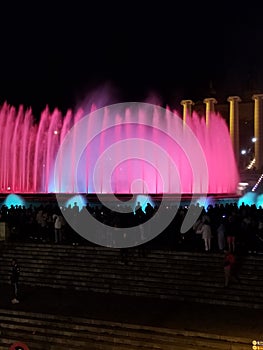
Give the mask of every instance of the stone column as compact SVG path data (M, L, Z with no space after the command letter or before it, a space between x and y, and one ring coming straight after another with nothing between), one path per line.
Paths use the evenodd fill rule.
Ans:
M183 122L186 123L186 120L187 116L191 116L192 114L192 107L194 104L195 103L191 100L183 100L182 99L181 104L183 107Z
M206 105L206 123L207 127L209 125L209 121L211 113L214 113L215 111L215 105L217 102L218 101L214 98L207 98L203 101Z
M262 170L263 166L263 107L262 109L263 94L256 94L251 98L255 101L254 108L254 137L256 138L255 147L255 165L256 169L261 170Z
M239 143L239 110L238 103L242 101L241 100L238 96L232 96L228 97L227 101L230 102L230 116L229 129L232 142L235 156L237 165L239 165L240 154Z

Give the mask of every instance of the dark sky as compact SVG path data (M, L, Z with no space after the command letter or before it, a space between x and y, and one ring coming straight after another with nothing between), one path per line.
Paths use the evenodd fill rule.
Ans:
M221 2L204 5L199 2L192 4L186 1L179 5L175 2L169 6L160 0L147 6L134 2L123 2L123 6L98 2L93 4L88 1L79 6L76 2L60 5L36 2L36 7L15 4L1 5L0 34L0 104L4 101L16 106L20 104L32 107L37 115L47 104L52 108L57 107L63 111L74 107L95 90L99 93L105 85L109 86L112 102L143 101L151 94L156 94L162 103L176 106L184 97L196 100L208 97L209 82L212 81L219 100L223 100L230 94L241 94L246 87L250 76L256 87L263 90L263 22L260 8L254 3L245 9L240 4L223 6Z

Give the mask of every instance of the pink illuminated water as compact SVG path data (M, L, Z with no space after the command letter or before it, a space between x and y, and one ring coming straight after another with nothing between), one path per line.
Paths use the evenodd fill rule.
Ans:
M164 118L154 114L152 118L152 127L141 124L134 125L129 108L114 116L117 125L124 117L126 124L121 124L103 131L89 143L82 156L77 174L78 178L78 192L85 193L150 193L154 194L165 193L192 193L193 183L193 177L191 165L183 151L170 138L165 136L156 126L161 125L168 129L174 126L169 114ZM0 192L27 193L75 193L74 178L76 162L73 144L70 154L66 153L68 168L66 172L64 168L59 173L59 181L54 185L54 166L59 147L71 128L85 115L81 108L75 114L69 110L64 117L56 108L52 113L47 109L42 112L38 123L34 118L31 110L26 110L21 106L18 110L6 103L0 108ZM187 124L196 136L202 146L208 166L209 181L208 192L213 194L230 193L235 193L239 178L228 128L223 118L216 114L211 116L209 127L206 126L204 119L193 113L192 117L187 117ZM102 165L98 174L99 180L99 189L94 187L93 175L97 160L111 145L115 145L124 140L128 141L123 146L114 148L114 153L107 157L110 164L115 163L111 176L111 190L108 186L109 181L104 174L108 174L107 164ZM148 161L147 147L143 145L143 140L148 140L165 150L170 158L178 165L178 179L172 175L169 162L156 153L154 164ZM117 161L130 152L131 145L128 140L136 138L141 151L141 155L121 162ZM86 132L87 138L91 136L95 127L96 119L90 118ZM102 130L110 117L105 108L102 123ZM144 109L140 109L138 121L143 120ZM191 139L185 141L191 146ZM145 181L133 182L140 178ZM180 179L181 185L177 187ZM93 104L92 109L97 109ZM77 133L74 137L78 139Z

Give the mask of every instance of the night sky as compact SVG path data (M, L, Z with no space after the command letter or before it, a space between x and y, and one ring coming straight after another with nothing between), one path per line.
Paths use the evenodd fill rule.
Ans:
M169 6L162 2L153 2L148 6L126 2L121 5L84 2L81 6L72 1L69 5L51 5L36 2L36 7L15 4L1 5L0 35L1 41L0 64L0 104L6 101L16 107L20 104L33 107L33 114L39 114L48 104L51 109L57 107L64 112L69 108L73 108L95 91L98 96L109 92L108 102L143 101L150 96L157 96L161 104L168 104L173 107L179 106L182 99L200 100L208 96L211 81L219 101L223 102L231 94L242 94L249 83L263 92L263 22L260 10L257 6L245 8L238 4L236 10L234 5L213 4L206 6L199 2L194 5L187 2L183 5Z

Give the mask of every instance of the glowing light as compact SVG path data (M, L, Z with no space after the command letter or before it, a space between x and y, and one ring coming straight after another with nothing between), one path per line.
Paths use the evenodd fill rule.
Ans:
M197 204L200 206L205 208L206 211L209 205L213 205L214 204L214 200L210 197L202 197L198 198L195 202L195 206Z
M247 167L247 169L252 169L255 164L256 159L254 158L249 164Z
M257 188L261 182L263 178L263 174L262 173L257 182L252 189L252 192L254 192Z
M11 194L7 196L4 202L4 203L9 209L12 205L15 206L21 206L25 205L24 199L20 196L15 194Z
M251 141L254 143L258 140L257 139L256 137L253 137Z
M86 198L82 195L78 195L74 196L67 200L66 205L65 203L65 207L69 207L69 206L73 207L75 204L76 202L76 204L79 208L80 210L84 207L86 207L87 203L87 202Z
M242 151L241 149L241 154L244 155L247 153L245 149L243 149Z
M137 195L136 198L136 202L135 200L133 209L135 212L135 208L138 202L139 202L141 206L143 211L145 212L145 209L148 202L153 208L155 205L155 204L151 198L150 196L144 195Z
M259 209L259 207L263 208L263 194L259 194L261 195L258 195L257 200L257 206Z
M244 194L244 196L240 197L238 201L238 206L240 207L242 204L251 206L252 205L256 205L257 203L257 194L252 192L247 192L249 193Z
M240 182L239 185L243 187L249 186L248 185L248 183L246 182Z
M138 190L134 191L135 194L148 193L156 194L163 193L176 193L175 181L171 174L168 159L177 165L181 183L180 193L192 193L193 187L193 179L192 168L184 151L176 144L172 144L171 140L157 129L161 124L163 129L176 128L176 124L167 111L165 115L152 115L152 129L143 125L145 117L145 110L141 108L138 115L138 127L132 123L110 129L102 133L88 145L80 161L78 172L78 192L72 185L72 177L76 170L72 165L73 154L63 154L69 165L67 173L61 171L59 182L68 183L70 188L54 188L54 165L58 150L70 129L84 117L84 110L88 112L85 105L74 114L69 110L64 117L57 108L51 113L48 108L42 112L37 125L31 111L24 111L23 106L17 111L6 103L0 107L0 186L1 192L28 193L97 193L94 188L93 175L97 159L113 144L117 144L123 137L128 139L149 140L157 145L167 153L167 161L156 156L154 168L145 159L132 159L125 162L112 173L112 193L131 193L131 184L139 178L148 185L149 191L145 191L143 185L137 186ZM205 122L205 115L201 118L194 112L191 117L187 115L185 123L192 130L202 147L207 163L209 174L209 193L234 193L236 189L239 178L231 140L226 122L220 115L211 113L208 128ZM112 164L116 164L122 153L128 153L128 149L122 148L114 153L109 161L104 163L101 174L101 182L100 191L104 194L106 171ZM109 118L122 118L129 121L129 108L122 110L112 116L108 116L106 107L102 113L102 124ZM94 119L89 118L87 132L93 134L95 123ZM187 148L191 149L193 143L191 139L186 139ZM165 180L165 190L160 184L162 175ZM92 105L89 110L93 112L97 108ZM222 147L222 139L224 139L224 147Z

